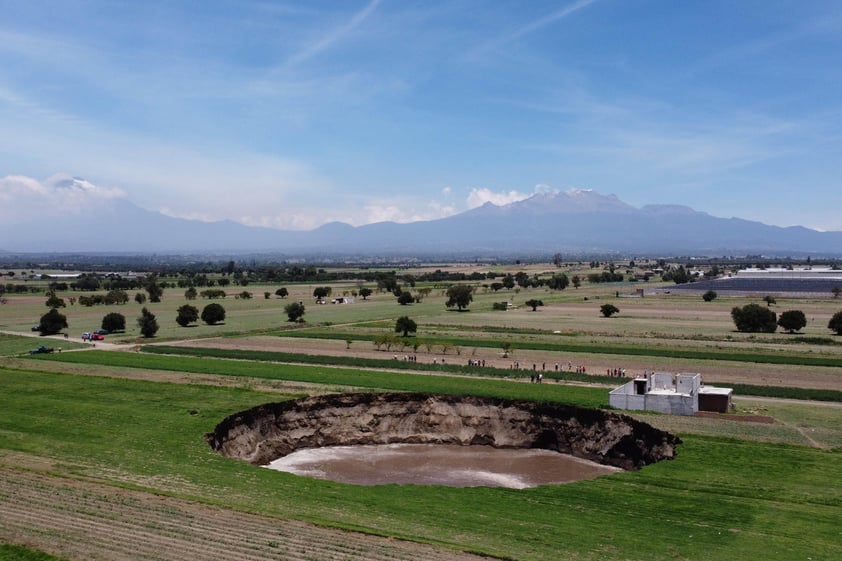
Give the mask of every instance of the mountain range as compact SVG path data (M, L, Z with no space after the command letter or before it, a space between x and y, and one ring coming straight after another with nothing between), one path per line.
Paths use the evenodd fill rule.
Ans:
M23 253L101 252L112 253L270 253L288 256L371 256L460 257L465 258L548 255L558 252L568 255L684 255L707 256L742 255L795 256L842 256L842 232L823 232L799 226L779 227L737 218L720 218L679 205L648 205L637 209L614 196L581 189L552 193L540 193L520 201L500 206L490 203L446 218L408 223L381 222L356 227L335 221L306 232L252 227L229 221L205 222L175 218L141 208L122 198L88 213L69 214L28 225L0 223L0 251Z

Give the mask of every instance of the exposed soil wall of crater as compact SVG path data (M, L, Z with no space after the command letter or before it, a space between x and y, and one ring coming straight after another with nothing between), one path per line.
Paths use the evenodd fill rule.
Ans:
M678 437L617 413L564 405L464 396L399 393L352 393L317 396L263 405L229 416L205 437L212 448L227 457L237 458L256 464L267 464L298 449L342 445L409 443L488 445L500 448L538 448L552 450L624 469L634 469L675 456Z

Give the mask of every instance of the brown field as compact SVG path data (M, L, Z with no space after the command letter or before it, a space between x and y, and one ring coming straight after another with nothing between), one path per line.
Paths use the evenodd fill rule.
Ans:
M506 369L518 362L522 370L531 370L533 363L538 371L545 365L547 371L553 371L556 363L567 370L569 361L575 366L582 365L592 374L605 374L607 369L625 368L628 377L646 371L699 372L708 383L739 383L759 385L798 387L820 389L840 389L842 385L842 368L818 368L802 366L706 361L703 365L687 360L650 357L564 353L531 350L517 351L508 358L503 358L499 349L478 347L462 349L459 355L451 350L446 356L435 350L430 354L420 347L417 353L418 362L432 364L435 359L439 364L443 359L448 363L461 364L470 359L486 360L486 365ZM348 350L345 342L336 340L251 336L253 337L200 339L175 343L181 346L283 352L382 359L397 356L400 361L407 352L394 352L378 351L370 344L355 341ZM522 372L523 376L528 379L529 372Z
M393 561L422 559L434 561L477 561L482 557L428 545L321 527L311 524L250 514L153 494L11 468L6 463L28 463L26 458L0 458L0 541L30 546L57 556L83 560L136 561L182 561L192 559L207 561L263 561L269 559L292 561L336 560Z

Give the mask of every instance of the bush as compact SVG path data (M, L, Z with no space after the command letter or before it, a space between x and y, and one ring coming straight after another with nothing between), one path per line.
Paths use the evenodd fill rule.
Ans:
M841 311L834 314L830 320L828 324L828 328L834 331L838 335L842 335L842 311Z
M805 314L799 310L790 310L788 311L782 312L778 319L777 324L783 329L791 333L799 330L806 326L807 322Z
M717 298L718 294L714 291L712 290L708 290L708 291L704 293L702 297L705 302L710 302Z
M297 302L293 302L286 305L284 310L288 317L288 321L293 322L298 322L303 321L303 316L305 312L305 308L303 303Z
M773 333L777 328L777 315L769 309L757 304L749 304L742 307L734 307L731 312L732 318L738 330L742 332L758 332Z
M101 323L101 328L109 332L110 333L125 330L126 320L124 315L119 313L109 313L104 316Z
M537 299L530 299L525 302L525 306L526 305L531 307L533 312L536 311L538 306L542 306L544 305L542 301Z
M400 305L404 305L411 304L415 301L412 295L409 291L404 291L398 296L397 300Z
M620 311L617 307L612 304L605 304L600 307L600 311L604 317L610 317Z
M53 335L68 327L68 323L66 317L55 308L51 308L49 312L41 316L39 323L39 330L42 335Z
M407 316L400 316L396 321L395 332L402 332L403 337L407 337L409 332L415 333L417 330L417 326L416 322Z
M57 296L52 292L46 302L46 306L52 308L67 307L63 299Z
M225 309L219 304L215 303L211 303L204 308L201 314L202 321L209 325L214 325L220 322L224 321L226 314Z
M188 325L197 321L199 317L199 312L197 307L188 304L185 304L178 308L176 321L181 327L185 327Z
M207 299L226 298L226 292L221 289L208 289L200 292L200 296Z
M153 337L157 332L159 328L155 315L149 311L145 306L141 312L141 316L137 319L137 323L140 329L142 336L146 338Z

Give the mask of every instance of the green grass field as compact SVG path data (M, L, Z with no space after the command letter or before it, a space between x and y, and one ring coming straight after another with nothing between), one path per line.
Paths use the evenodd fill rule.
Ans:
M766 401L736 396L737 412L774 416L774 425L639 413L634 416L681 436L677 459L630 472L567 485L522 490L394 485L363 487L306 479L215 455L202 438L224 417L262 403L297 397L304 391L341 391L347 388L465 394L571 403L599 408L607 403L606 388L555 383L531 384L466 375L455 365L423 372L382 369L384 361L355 363L322 357L324 364L280 364L293 358L281 354L204 350L201 357L93 350L29 357L26 351L48 341L71 351L82 331L97 329L105 313L119 312L127 316L127 332L106 337L108 342L144 343L134 322L142 307L133 302L122 306L66 307L71 341L0 335L0 356L9 357L0 371L0 465L16 469L45 463L52 475L150 491L240 510L444 546L506 559L527 560L838 560L842 553L842 406ZM243 287L229 287L224 325L181 328L175 323L176 309L186 302L181 289L167 289L162 303L146 304L162 325L154 342L261 334L349 339L362 346L375 334L392 331L396 317L409 314L419 325L417 340L448 341L469 348L513 343L516 355L529 350L561 350L581 356L646 356L685 370L699 361L739 368L761 362L791 375L796 397L816 397L797 385L800 372L819 369L830 380L842 379L842 341L826 329L827 320L842 304L832 299L779 299L773 310L802 309L809 321L802 335L736 333L729 314L732 307L760 301L758 297L722 297L705 304L700 297L672 294L620 299L615 294L658 285L636 284L572 287L558 293L540 289L493 292L479 288L469 313L446 310L442 290L436 288L422 303L399 307L391 294L378 293L350 305L313 304L313 285L291 285L288 299L262 298L278 286L249 285L253 300L234 299ZM0 311L0 329L26 333L46 310L44 295L8 295ZM0 559L53 560L37 551L0 544ZM304 328L287 323L282 306L301 299L307 305ZM601 318L598 307L608 301L621 309L617 318ZM515 310L492 312L493 301L513 300ZM333 284L333 295L359 288L355 282ZM536 313L522 304L531 297L545 301ZM177 373L185 383L167 383L161 373ZM841 384L822 390L838 400ZM268 381L276 391L260 391ZM201 309L208 301L190 302Z
M240 388L177 384L41 372L50 362L31 361L32 370L0 369L3 391L0 399L0 454L19 453L53 459L62 474L148 489L239 509L433 543L513 559L720 559L753 558L762 550L764 559L838 559L840 539L839 513L842 506L842 452L727 437L713 437L684 432L677 459L640 470L569 485L520 490L485 488L464 489L396 485L362 487L312 480L263 469L215 455L201 437L227 414L284 397ZM435 377L350 371L299 367L298 379L327 383L365 381L373 386L402 388L421 377L435 388ZM511 397L510 389L471 380L484 394ZM838 414L811 420L829 430L838 427L842 410ZM228 361L203 359L205 372L226 371ZM592 399L572 393L557 397L586 403ZM528 385L499 382L502 386ZM112 362L115 372L124 367Z

